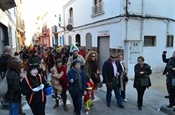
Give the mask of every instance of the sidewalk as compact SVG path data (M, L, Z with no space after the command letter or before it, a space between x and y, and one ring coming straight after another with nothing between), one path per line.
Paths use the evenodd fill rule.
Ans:
M165 95L168 95L166 87L166 76L164 76L163 77L162 72L158 72L160 73L154 73L150 75L150 77L152 85L149 89L146 89L143 101L143 105L150 106L154 109L158 110L156 111L161 111L169 115L175 115L175 112L173 112L173 108L169 108L165 107L169 104L169 99L164 98ZM135 92L132 90L133 86L132 87L133 83L133 79L129 80L127 87L127 92L126 90L127 96L133 96L136 100L137 96L136 91ZM134 96L135 94L135 98Z

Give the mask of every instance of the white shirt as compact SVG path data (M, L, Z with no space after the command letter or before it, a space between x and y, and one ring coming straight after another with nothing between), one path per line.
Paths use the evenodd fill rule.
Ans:
M117 67L115 62L112 62L113 67L114 71L114 76L118 75L117 74Z

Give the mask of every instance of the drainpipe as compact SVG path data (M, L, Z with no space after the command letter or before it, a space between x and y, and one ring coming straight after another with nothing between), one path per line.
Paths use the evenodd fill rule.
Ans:
M129 60L130 54L129 56L130 52L130 47L129 49L130 46L128 40L127 42L128 38L128 22L129 18L128 7L128 0L125 1L126 3L124 7L125 11L125 20L124 18L125 24L125 36L124 49L128 49L124 52L124 59L126 63L127 67L129 67L129 62L130 58Z
M141 52L140 52L142 56L142 53L143 49L144 43L143 45L144 41L143 42L144 38L143 40L144 36L144 18L143 18L141 20L141 26L140 39L142 44L141 48ZM143 17L146 15L145 14L145 8L144 10L145 5L145 1L143 0L142 1L142 10L141 8L142 11L141 12Z

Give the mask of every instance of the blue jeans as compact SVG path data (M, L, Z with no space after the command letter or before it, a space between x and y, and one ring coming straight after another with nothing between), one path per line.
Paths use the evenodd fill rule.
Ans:
M19 108L19 104L21 103L9 102L9 115L18 115Z
M122 99L120 93L120 89L117 87L111 88L107 87L106 100L106 101L109 106L111 102L112 92L114 90L116 101L117 99L117 104L120 105L122 105Z

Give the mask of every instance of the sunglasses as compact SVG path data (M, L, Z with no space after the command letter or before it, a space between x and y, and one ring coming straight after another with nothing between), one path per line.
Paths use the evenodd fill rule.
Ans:
M113 58L118 58L116 57L110 57Z
M97 57L95 56L90 56L93 57Z

